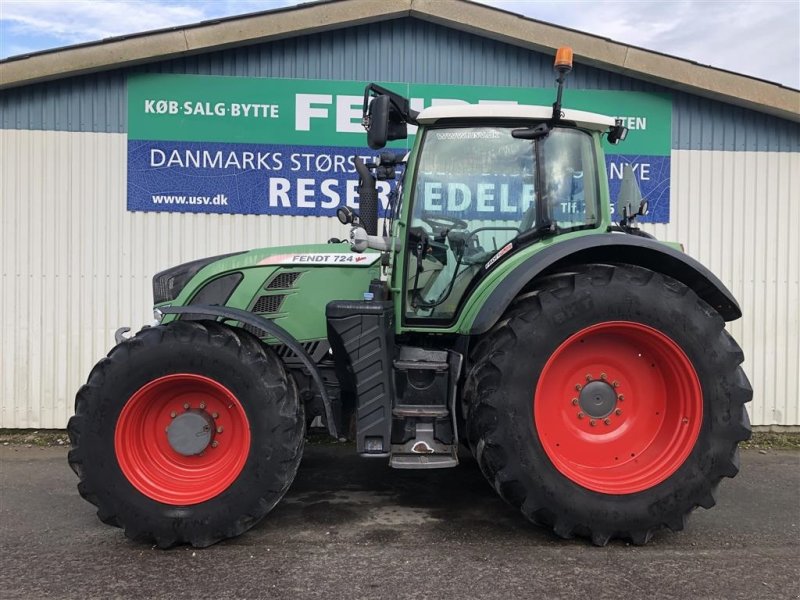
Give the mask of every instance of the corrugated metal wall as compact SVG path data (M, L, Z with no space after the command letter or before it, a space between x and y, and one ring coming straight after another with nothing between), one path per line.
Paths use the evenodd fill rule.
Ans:
M115 71L0 92L0 341L0 427L63 427L72 411L73 396L94 363L111 347L113 330L124 324L138 326L150 319L150 277L158 270L193 258L254 247L324 240L343 231L336 219L126 212L126 120L125 71ZM568 84L574 88L634 90L667 93L673 98L672 223L651 228L658 237L683 241L689 253L714 270L740 300L746 317L730 327L747 352L746 367L756 390L750 413L755 424L800 425L800 308L800 243L792 231L798 222L797 192L800 175L800 125L580 65ZM141 71L365 80L374 79L473 85L552 86L551 57L409 18L371 26L365 26L139 67Z
M800 425L800 346L800 239L795 228L800 221L800 205L797 191L800 187L800 153L707 151L672 151L671 223L645 227L659 239L682 241L687 252L709 268L728 286L742 306L743 318L727 325L729 330L745 350L745 369L754 387L754 399L749 408L752 424Z

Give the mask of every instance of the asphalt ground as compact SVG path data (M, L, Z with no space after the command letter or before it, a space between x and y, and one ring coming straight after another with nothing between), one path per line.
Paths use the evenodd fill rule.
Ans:
M348 445L308 446L298 476L286 497L266 519L245 535L202 550L183 547L165 551L127 540L119 529L103 525L76 492L77 479L66 464L66 449L0 446L0 599L76 598L313 598L342 599L591 598L800 598L800 452L743 450L741 475L722 484L715 509L696 511L683 533L659 532L647 546L637 547L618 541L599 549L582 540L561 540L529 523L496 496L468 455L456 469L432 471L394 471L381 460L359 459Z

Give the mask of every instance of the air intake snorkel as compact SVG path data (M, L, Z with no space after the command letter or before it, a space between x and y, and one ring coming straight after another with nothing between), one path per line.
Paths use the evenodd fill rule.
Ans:
M365 164L359 157L355 157L354 162L355 168L359 176L358 194L359 196L359 215L360 221L367 234L374 236L378 234L378 193L376 183L376 178Z

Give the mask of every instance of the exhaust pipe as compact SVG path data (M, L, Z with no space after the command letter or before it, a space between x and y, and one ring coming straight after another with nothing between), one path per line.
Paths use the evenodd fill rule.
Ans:
M360 158L356 156L354 160L354 165L359 177L358 196L359 194L359 217L362 225L368 235L377 236L378 232L378 193L376 185L376 179L368 168Z

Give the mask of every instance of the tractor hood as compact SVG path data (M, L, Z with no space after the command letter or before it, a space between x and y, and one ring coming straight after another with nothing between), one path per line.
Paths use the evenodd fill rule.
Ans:
M266 266L294 265L313 267L329 266L365 268L374 264L381 257L378 252L370 251L360 254L351 251L347 244L310 244L256 249L248 251L219 255L180 264L155 274L153 281L154 304L158 305L176 300L189 282L199 275L199 279L206 280L218 274L235 270Z
M316 244L255 249L245 252L217 256L182 264L156 274L153 279L154 306L158 307L167 306L214 305L231 307L255 313L275 321L299 340L321 339L325 337L325 305L332 300L360 300L369 288L370 281L380 277L380 253L375 251L360 253L352 252L348 244Z
M257 249L245 252L226 254L188 262L157 273L153 278L154 305L168 303L185 304L187 300L185 291L197 288L199 283L208 281L222 274L253 268L287 266L310 267L367 268L375 264L380 257L380 253L371 250L360 254L351 251L347 244L311 244ZM188 285L191 281L195 285Z

